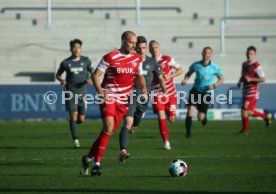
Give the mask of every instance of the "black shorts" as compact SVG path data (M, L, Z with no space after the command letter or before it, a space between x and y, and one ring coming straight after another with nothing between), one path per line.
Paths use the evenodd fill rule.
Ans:
M190 91L188 102L188 106L196 106L196 107L198 111L206 114L208 110L209 106L209 105L211 102L211 95L208 93L202 93L193 88Z
M79 115L85 115L87 108L87 102L83 99L83 95L81 96L77 99L76 100L74 96L71 100L67 100L65 101L66 111L69 111L70 113L74 112L78 112Z

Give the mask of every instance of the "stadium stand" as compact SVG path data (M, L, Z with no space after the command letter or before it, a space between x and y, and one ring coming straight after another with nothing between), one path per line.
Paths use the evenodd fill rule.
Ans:
M276 80L275 52L276 48L276 19L266 20L229 20L226 29L225 45L226 55L220 57L220 22L224 14L224 0L171 0L168 7L168 1L141 0L141 25L136 25L135 0L108 0L104 1L98 0L77 1L52 0L52 27L47 29L47 0L26 0L22 1L12 0L1 0L0 5L0 34L1 38L0 53L0 83L11 83L54 82L54 73L61 60L69 55L68 41L74 38L79 38L84 41L83 54L90 56L95 66L99 61L101 56L108 51L119 46L121 33L126 30L133 30L139 35L145 35L149 40L154 39L160 41L163 52L172 56L182 65L185 71L192 62L201 58L200 53L204 46L211 46L214 50L214 61L221 65L227 82L236 82L239 76L241 63L245 58L244 52L248 45L255 45L258 50L258 58L264 68L267 75L267 80L272 82ZM229 16L275 16L276 0L263 0L261 4L259 0L229 0ZM176 80L179 82L181 78Z

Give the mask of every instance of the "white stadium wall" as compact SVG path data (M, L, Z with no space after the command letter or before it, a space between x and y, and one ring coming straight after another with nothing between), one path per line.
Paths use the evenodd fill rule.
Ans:
M276 78L275 54L276 48L276 19L264 20L232 20L228 22L228 26L225 30L226 36L225 42L226 56L220 56L220 21L224 14L224 1L220 0L173 0L169 1L163 0L141 0L141 7L159 7L163 8L167 7L178 8L181 12L174 9L164 10L141 10L141 25L136 25L136 10L106 10L105 8L110 7L114 8L135 7L135 0L95 0L77 1L52 0L52 7L75 8L98 8L91 13L86 10L52 10L52 28L47 28L46 0L27 0L23 1L11 0L1 0L0 5L0 34L1 38L0 51L0 83L21 83L44 82L54 82L54 74L60 61L69 55L68 41L74 38L83 39L83 54L89 56L95 66L99 61L101 56L110 50L120 46L120 34L126 30L132 30L138 34L146 36L148 40L155 39L159 41L163 52L174 57L186 71L192 62L201 58L200 52L204 46L211 46L214 50L213 60L221 66L225 76L226 82L236 82L239 76L241 63L245 58L245 49L250 45L255 45L258 50L258 59L265 70L268 82L274 82ZM229 16L275 16L276 1L270 0L229 0ZM6 8L23 8L45 7L45 10L25 10L7 9ZM181 76L175 80L180 83ZM185 36L181 38L173 38L179 36ZM211 19L214 24L209 24Z

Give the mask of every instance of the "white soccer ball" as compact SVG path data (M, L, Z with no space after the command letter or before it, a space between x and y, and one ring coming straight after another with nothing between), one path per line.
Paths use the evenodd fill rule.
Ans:
M177 159L173 161L172 161L169 166L169 172L171 176L176 177L182 177L186 175L188 171L188 167L186 163L186 162L182 161L184 160Z

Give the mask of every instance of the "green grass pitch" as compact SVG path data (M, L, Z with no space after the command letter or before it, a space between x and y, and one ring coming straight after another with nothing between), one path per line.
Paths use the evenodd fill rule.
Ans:
M0 122L0 193L114 193L198 193L276 193L276 125L266 129L262 121L251 121L249 136L236 135L241 126L240 121L211 121L204 128L197 120L193 124L193 138L185 139L184 121L178 121L173 124L169 124L172 150L168 151L163 149L163 144L159 132L157 120L144 120L136 133L130 136L128 150L132 156L124 163L119 163L118 158L119 154L118 131L112 136L101 164L104 171L103 177L83 177L79 176L81 156L87 153L92 143L99 133L101 125L101 120L88 120L83 124L79 126L81 149L74 149L69 133L68 122L62 121L28 122L4 121ZM188 163L188 174L182 178L172 178L168 172L168 164L175 159L182 159Z

